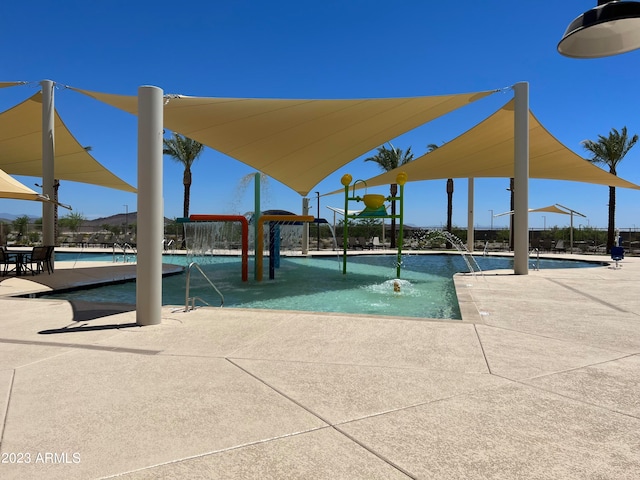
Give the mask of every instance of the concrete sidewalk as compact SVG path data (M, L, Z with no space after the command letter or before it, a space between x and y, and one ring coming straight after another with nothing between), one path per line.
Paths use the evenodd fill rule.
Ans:
M79 302L10 298L15 292L46 288L101 276L100 267L83 273L60 270L48 277L5 279L0 284L0 479L180 478L249 479L636 479L640 476L640 258L626 258L621 267L532 271L524 277L506 271L455 277L463 322L297 312L204 308L185 313L165 306L161 326L136 327L134 310L114 306L112 311ZM107 278L125 272L102 270Z

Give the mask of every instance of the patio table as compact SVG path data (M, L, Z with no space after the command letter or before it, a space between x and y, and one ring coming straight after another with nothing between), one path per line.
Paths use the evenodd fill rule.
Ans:
M21 276L25 269L23 268L26 257L31 254L32 250L31 249L27 250L21 249L22 250L6 248L5 250L10 263L15 264L15 276Z

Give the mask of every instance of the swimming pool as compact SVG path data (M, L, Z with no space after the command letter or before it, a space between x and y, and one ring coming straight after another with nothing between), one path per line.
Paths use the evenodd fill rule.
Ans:
M223 294L225 307L349 313L445 319L462 319L452 278L455 273L469 271L461 254L403 255L403 267L398 291L394 290L396 255L371 255L349 256L346 276L342 274L341 257L283 257L273 280L254 281L251 273L249 282L241 282L240 257L231 256L209 256L195 259L209 278ZM93 302L113 302L135 304L135 283L130 282L110 286L45 295L54 298L76 299ZM185 305L185 274L163 278L163 305ZM200 297L212 305L220 305L219 297L197 270L192 270L190 284L190 296ZM513 269L513 259L509 257L474 257L482 270ZM541 268L578 268L598 265L593 263L541 259ZM56 254L57 261L112 260L110 255L64 254ZM164 262L186 265L187 259L183 256L165 256Z

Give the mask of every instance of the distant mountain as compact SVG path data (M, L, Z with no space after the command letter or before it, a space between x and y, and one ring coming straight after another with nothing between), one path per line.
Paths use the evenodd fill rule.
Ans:
M137 212L130 212L127 214L117 214L107 217L101 217L96 219L90 220L86 220L83 222L83 226L92 226L99 227L103 225L123 225L128 222L129 224L133 224L137 223Z
M21 215L23 214L18 215L7 213L0 213L0 221L8 222L12 222L16 219L24 215ZM33 221L38 219L42 216L38 216L28 215L29 219Z
M98 227L105 225L123 225L128 222L128 224L137 224L137 212L130 212L127 214L123 213L117 214L107 217L103 217L91 220L87 220L83 222L83 226ZM165 223L171 222L172 220L165 217Z
M130 224L137 224L137 212L129 212L128 214L122 213L106 217L103 217L91 220L85 220L82 225L88 227L100 227L103 225L123 225L128 222ZM6 213L0 213L0 222L11 223L16 219L23 215L18 215ZM40 216L35 216L29 215L30 220L33 221L43 218ZM165 223L170 223L172 220L165 217Z

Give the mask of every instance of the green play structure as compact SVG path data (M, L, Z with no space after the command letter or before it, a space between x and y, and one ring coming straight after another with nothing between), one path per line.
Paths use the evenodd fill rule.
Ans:
M343 275L347 272L348 225L348 219L356 219L364 217L371 218L395 218L399 220L399 231L398 229L396 276L400 278L402 254L403 234L403 206L404 186L408 179L406 172L399 172L396 178L396 182L399 186L399 195L395 197L390 196L386 197L380 194L365 194L361 197L355 195L356 185L362 182L366 188L366 182L363 180L357 180L351 185L352 177L350 174L346 174L341 178L341 182L344 187L345 202L344 206L345 216L343 236ZM392 215L388 214L384 205L384 201L399 201L399 213ZM365 206L364 210L357 214L349 214L349 201L364 202ZM350 197L349 190L352 185L352 192Z

